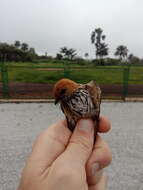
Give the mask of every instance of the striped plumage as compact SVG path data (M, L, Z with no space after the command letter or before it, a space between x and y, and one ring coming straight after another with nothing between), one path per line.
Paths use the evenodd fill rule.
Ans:
M78 120L82 118L92 118L92 119L95 123L95 130L97 133L97 129L100 111L101 93L101 91L98 85L93 81L90 82L86 84L79 84L75 83L76 82L71 81L72 85L71 86L70 84L70 80L66 79L63 79L59 81L58 82L55 86L54 91L55 99L59 101L60 101L61 107L62 110L66 117L68 124L69 129L72 131L73 131ZM68 88L72 88L70 87L72 86L73 90ZM63 84L65 81L65 85ZM74 85L73 85L74 83L76 84ZM67 84L68 81L68 86ZM61 87L62 85L62 89ZM58 90L58 94L57 92Z

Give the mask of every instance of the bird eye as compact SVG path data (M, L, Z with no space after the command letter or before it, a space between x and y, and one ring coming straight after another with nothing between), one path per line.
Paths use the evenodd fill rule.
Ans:
M67 89L62 89L60 93L61 95L65 94L66 90Z

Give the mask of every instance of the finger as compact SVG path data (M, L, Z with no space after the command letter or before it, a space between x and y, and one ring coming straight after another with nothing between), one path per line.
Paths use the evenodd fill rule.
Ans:
M70 163L75 165L79 165L78 166L82 164L84 167L91 153L93 146L94 128L94 124L92 120L88 119L81 119L77 124L73 133L71 137L68 145L66 150L65 151L62 156L63 156L64 160L67 160L69 164Z
M104 132L108 132L111 128L111 124L109 120L104 116L100 116L99 121L99 132L104 133Z
M107 177L106 176L102 176L98 184L96 185L91 186L90 185L89 190L106 190L107 188Z
M69 129L67 128L67 124L65 120L62 120L51 126L39 135L33 147L32 153L31 154L28 160L28 167L32 167L36 169L33 170L35 170L42 173L45 169L49 167L54 160L64 151L67 144L71 135L71 133Z
M97 184L100 179L99 176L100 170L101 170L105 167L106 167L111 163L112 157L111 152L106 142L99 136L97 136L97 139L95 144L94 147L93 151L87 163L86 168L87 177L87 181L89 185L93 185ZM98 176L98 181L97 179Z

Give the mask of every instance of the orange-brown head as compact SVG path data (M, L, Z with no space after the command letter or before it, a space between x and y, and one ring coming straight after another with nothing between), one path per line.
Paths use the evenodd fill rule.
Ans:
M80 85L75 82L69 79L62 79L60 80L55 84L53 93L54 93L55 100L55 104L56 104L63 99L68 96L68 97L72 95L76 90L78 87Z

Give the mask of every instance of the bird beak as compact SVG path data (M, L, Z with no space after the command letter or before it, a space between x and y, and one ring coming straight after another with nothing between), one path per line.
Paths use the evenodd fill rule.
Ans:
M59 104L60 99L58 98L56 99L55 100L55 106L58 102Z

